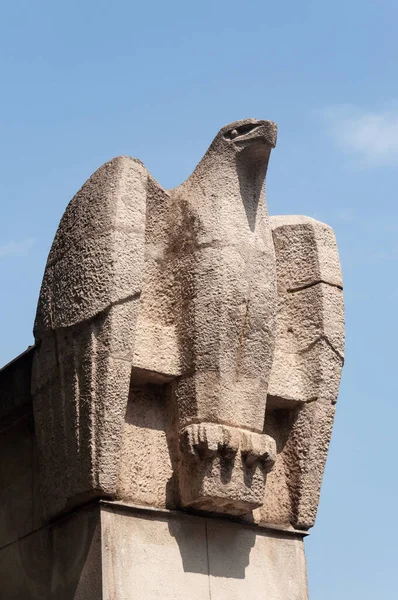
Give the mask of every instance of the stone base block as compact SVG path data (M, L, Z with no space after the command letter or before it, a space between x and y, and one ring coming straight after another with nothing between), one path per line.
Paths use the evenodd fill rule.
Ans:
M297 532L274 531L224 519L187 515L182 513L152 510L114 503L102 503L74 514L0 549L0 598L6 600L156 600L307 600L306 569L302 536Z

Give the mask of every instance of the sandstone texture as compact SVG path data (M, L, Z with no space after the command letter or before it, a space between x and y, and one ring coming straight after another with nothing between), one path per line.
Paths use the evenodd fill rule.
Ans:
M269 217L265 197L265 180L271 152L276 143L276 125L269 121L249 119L222 127L189 179L173 190L162 189L139 160L118 156L98 169L70 202L60 223L45 269L34 328L35 340L31 384L41 495L45 518L54 518L84 503L100 499L123 500L145 506L221 513L291 530L306 530L314 524L333 422L344 353L344 313L340 265L333 231L326 225L308 217L292 216Z
M59 225L45 268L34 327L35 345L0 371L0 599L109 600L195 599L206 600L308 600L303 539L315 522L344 359L344 313L342 275L333 229L307 216L268 216L265 194L266 173L278 130L273 122L246 118L221 128L191 176L177 188L165 191L137 158L117 157L98 169L71 200Z

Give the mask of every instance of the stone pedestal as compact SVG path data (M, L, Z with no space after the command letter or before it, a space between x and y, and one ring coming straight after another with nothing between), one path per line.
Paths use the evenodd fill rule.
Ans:
M59 225L46 265L34 327L35 346L0 371L0 600L307 600L303 538L315 521L344 358L344 313L341 272L334 232L328 226L305 216L268 217L265 199L265 179L271 150L276 144L276 124L248 118L222 127L190 177L175 189L165 190L138 159L118 156L98 169L71 200Z
M268 529L220 518L196 516L170 511L143 509L127 504L102 502L79 510L65 518L31 533L0 550L0 598L6 600L151 600L155 599L170 600L307 600L306 572L302 533Z

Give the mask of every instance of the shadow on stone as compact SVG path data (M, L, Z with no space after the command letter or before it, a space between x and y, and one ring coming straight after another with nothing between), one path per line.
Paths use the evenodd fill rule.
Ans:
M242 152L242 157L239 153L236 158L236 166L239 182L240 191L242 200L250 230L255 231L257 212L257 208L260 201L265 178L265 172L262 164L263 158L262 151L259 152L257 149L250 148ZM241 160L246 157L248 152L253 153L252 160ZM262 165L260 169L258 163Z
M239 579L245 579L246 568L250 562L250 552L255 543L256 536L254 531L249 527L244 527L240 524L231 523L226 520L222 522L210 519L199 517L197 522L201 529L200 534L191 537L187 535L186 529L178 520L170 520L168 524L170 534L174 537L178 544L185 572L202 573L215 577Z
M52 529L52 538L53 560L51 589L52 595L49 597L59 600L67 600L74 598L85 597L86 593L99 598L101 594L102 581L101 564L101 539L99 510L95 508L91 510L83 511L63 524Z
M101 598L101 541L98 509L88 509L65 519L50 527L45 527L15 542L1 552L1 572L7 575L2 582L1 598L31 599L66 600L81 598L91 594L93 598Z
M250 554L256 539L256 535L253 529L249 527L243 527L239 524L209 520L206 522L207 534L208 558L210 575L214 577L241 579L245 579L246 569L250 562Z
M129 401L126 408L125 422L136 427L141 428L164 431L166 426L165 421L166 412L164 404L165 386L146 383L139 385L131 385Z

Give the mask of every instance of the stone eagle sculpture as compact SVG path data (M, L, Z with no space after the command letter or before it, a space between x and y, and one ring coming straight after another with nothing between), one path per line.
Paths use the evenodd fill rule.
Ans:
M175 492L169 496L166 505L239 515L252 514L262 522L282 522L304 530L314 523L343 361L344 323L341 274L334 236L330 227L306 217L268 217L265 199L265 180L270 153L276 142L276 124L248 118L222 127L191 176L174 190L163 190L140 161L125 156L111 160L95 172L67 206L51 248L40 293L34 331L36 346L32 379L34 411L47 513L52 516L97 497L140 499L140 495L120 492L119 478L125 445L123 441L128 402L134 402L134 389L157 389L164 399L166 418L164 461L169 464ZM153 410L149 399L145 411ZM152 448L140 449L148 456Z

